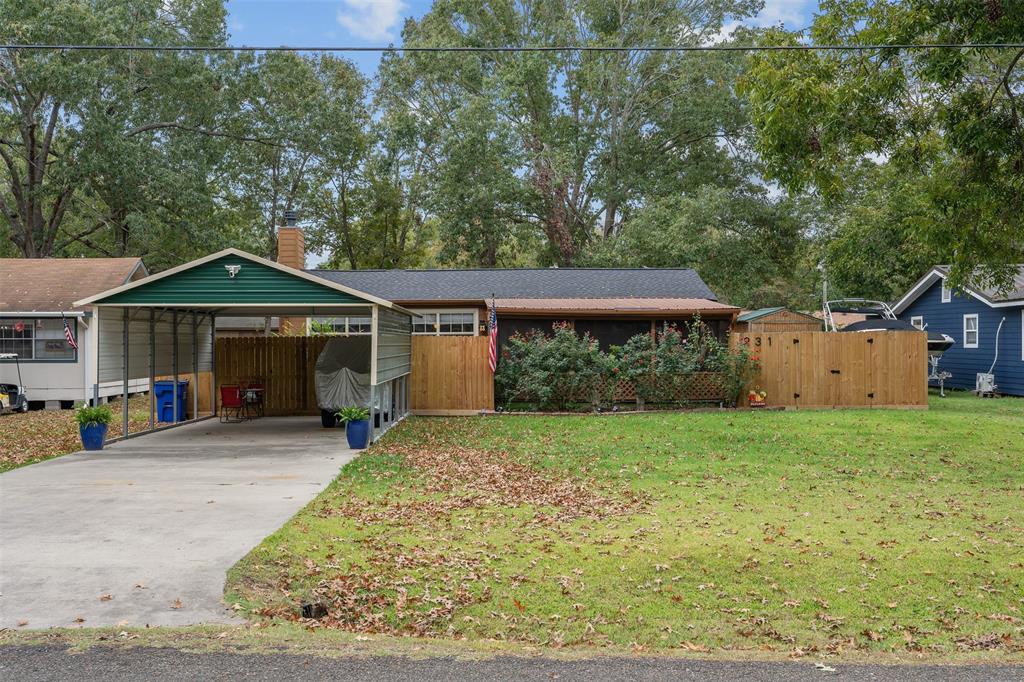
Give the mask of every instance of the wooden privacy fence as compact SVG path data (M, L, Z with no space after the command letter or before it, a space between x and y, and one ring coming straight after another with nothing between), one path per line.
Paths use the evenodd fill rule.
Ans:
M315 366L317 358L330 336L295 336L218 338L216 344L216 377L218 386L262 380L265 386L264 409L266 414L274 416L319 414L315 390Z
M281 336L277 337L218 337L216 347L216 372L218 386L262 379L265 385L265 413L272 416L319 414L315 391L315 362L330 336ZM440 336L415 336L412 340L412 373L410 383L411 409L421 412L446 413L475 412L494 408L493 379L487 363L487 337Z
M421 413L471 413L494 409L494 380L488 364L488 336L414 336L412 340L412 368L410 388L411 410Z
M747 345L760 360L760 371L751 384L765 391L767 406L815 407L927 407L927 342L925 332L848 332L756 332L732 334L731 343Z

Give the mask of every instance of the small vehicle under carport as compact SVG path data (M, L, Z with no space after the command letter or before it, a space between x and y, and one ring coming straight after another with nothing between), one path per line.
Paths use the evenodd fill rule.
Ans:
M326 428L334 428L337 424L335 413L344 407L353 406L370 407L370 382L371 336L357 336L343 337L339 336L330 338L318 357L315 367L315 384L317 401L321 411L322 425Z
M9 383L2 381L4 375L0 374L0 414L15 412L27 412L29 408L28 399L22 379L20 369L19 355L12 353L0 353L0 361L13 359L16 370L17 383ZM8 363L0 363L0 367L6 367Z

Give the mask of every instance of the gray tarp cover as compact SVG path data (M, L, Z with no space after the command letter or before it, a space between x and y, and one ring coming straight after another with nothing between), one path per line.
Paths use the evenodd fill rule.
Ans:
M318 404L321 409L336 411L344 407L354 405L369 406L369 399L371 348L371 338L367 336L355 336L351 337L336 337L329 340L317 360L315 368L316 391Z

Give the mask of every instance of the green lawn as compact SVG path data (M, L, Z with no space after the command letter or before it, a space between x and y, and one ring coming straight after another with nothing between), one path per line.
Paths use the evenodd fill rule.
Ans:
M772 651L792 655L908 653L949 657L1020 657L1024 637L1024 399L982 400L962 394L932 401L929 411L882 410L670 413L594 416L505 416L410 419L349 465L327 491L240 562L229 575L228 598L255 619L298 620L301 602L322 602L329 611L319 626L363 632L514 641L546 646L607 646L631 650Z

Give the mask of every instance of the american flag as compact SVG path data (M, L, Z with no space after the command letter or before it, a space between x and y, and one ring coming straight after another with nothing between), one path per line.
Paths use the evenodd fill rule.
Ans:
M63 321L64 333L65 338L69 346L73 349L77 351L78 347L73 334L68 323L67 319L62 316Z
M489 315L489 338L488 357L489 367L492 373L496 373L497 361L497 339L498 335L496 309L495 302L492 296L492 298Z

